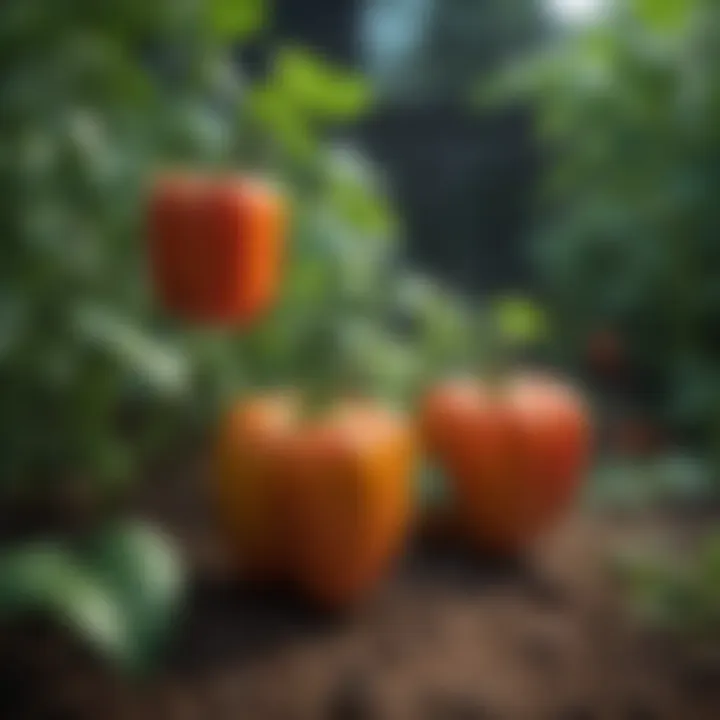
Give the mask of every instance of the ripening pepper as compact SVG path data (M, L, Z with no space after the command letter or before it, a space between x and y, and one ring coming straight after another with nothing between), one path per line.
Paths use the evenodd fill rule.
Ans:
M308 416L304 404L291 394L274 394L243 400L234 406L221 423L211 482L211 493L224 536L242 574L253 579L289 581L319 606L335 610L351 607L372 591L401 549L407 537L413 513L412 475L414 460L414 438L407 421L373 401L334 401L320 412Z
M189 174L172 174L161 177L155 182L150 196L148 218L151 276L157 298L167 312L185 321L197 323L249 323L269 308L277 296L281 279L286 217L284 200L275 190L257 180L244 177L211 177Z
M486 550L512 554L521 551L556 522L568 509L578 490L589 461L590 451L590 423L588 413L579 395L560 380L540 375L518 375L497 386L472 378L444 382L432 388L425 398L420 415L420 432L428 454L446 473L453 497L453 510L460 533Z

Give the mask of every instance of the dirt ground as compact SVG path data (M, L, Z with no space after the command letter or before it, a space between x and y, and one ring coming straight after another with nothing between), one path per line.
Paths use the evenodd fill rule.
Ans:
M230 571L197 492L199 469L190 465L152 483L140 506L186 544L194 569L194 582L187 606L162 673L142 687L120 680L55 630L36 624L9 629L0 640L0 719L5 720L341 720L463 720L484 719L631 720L720 718L720 665L694 665L679 648L630 622L603 561L604 549L623 531L602 521L576 517L522 562L497 564L436 543L417 543L371 602L348 618L320 618L285 591L263 592L242 585Z

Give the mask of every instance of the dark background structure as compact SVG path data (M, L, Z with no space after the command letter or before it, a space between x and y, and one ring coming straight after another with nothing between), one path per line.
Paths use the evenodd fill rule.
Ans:
M399 208L406 230L406 243L410 262L469 294L484 296L533 284L526 258L524 239L531 220L532 190L537 174L538 159L530 136L530 122L527 112L515 110L478 115L463 95L435 95L404 103L382 98L371 114L355 126L354 138L386 174L391 192ZM360 0L316 0L302 4L292 0L279 0L275 6L275 34L272 41L294 41L306 44L332 60L350 67L360 67L363 61L358 34L358 20L363 4ZM499 61L500 57L478 61L486 72ZM419 62L414 72L424 72L424 65ZM507 38L508 49L513 45L513 38ZM535 34L543 32L538 23Z

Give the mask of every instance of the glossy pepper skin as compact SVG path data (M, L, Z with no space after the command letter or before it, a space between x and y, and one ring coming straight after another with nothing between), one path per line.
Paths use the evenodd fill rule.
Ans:
M217 453L216 491L229 545L247 567L269 569L271 577L290 581L318 606L337 611L357 604L376 586L404 545L412 517L412 473L416 448L409 423L379 405L355 400L336 404L316 416L306 417L295 401L287 397L242 402L229 416ZM257 409L272 406L272 422L258 423Z
M151 277L158 300L167 312L183 320L196 323L248 323L268 309L278 294L281 277L286 220L283 200L277 192L257 181L245 178L213 178L176 174L158 178L151 191L148 214Z
M284 487L284 479L277 474L276 467L280 452L294 428L297 411L296 398L289 394L279 394L252 398L235 405L222 420L215 448L211 476L211 495L221 532L226 539L238 567L244 576L265 582L285 579L287 572L287 546L285 514L287 502L287 492Z
M421 433L429 455L445 470L453 492L458 522L464 534L478 546L502 553L518 553L550 527L569 509L587 467L590 451L590 430L587 412L578 396L569 388L555 379L537 375L526 375L513 378L501 387L491 387L473 379L450 381L436 387L425 398L421 414Z

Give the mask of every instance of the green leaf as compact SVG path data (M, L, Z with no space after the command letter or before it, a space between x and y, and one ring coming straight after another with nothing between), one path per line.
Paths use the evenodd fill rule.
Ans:
M269 84L253 89L247 96L247 103L248 111L278 145L295 160L302 161L311 161L316 155L318 151L317 141L312 132L306 115L293 106L288 97L282 93L275 84Z
M342 75L338 73L335 78L332 94L328 94L324 101L323 105L318 107L329 118L337 120L351 120L360 115L368 109L372 100L372 94L366 81L361 75L348 73Z
M353 228L372 237L388 238L393 235L397 227L396 219L390 209L385 197L381 192L376 178L362 156L350 149L335 146L326 156L326 161L328 180L328 195L327 202L329 206L336 209L342 215L342 219Z
M91 576L84 573L81 569L70 564L65 578L55 586L48 597L47 608L62 623L77 633L101 654L125 668L133 667L137 650L135 639L129 631L125 610L115 597L110 593Z
M689 20L695 4L694 0L634 0L633 6L638 16L652 28L661 31L682 30Z
M47 599L54 592L54 588L64 581L72 572L70 560L62 547L50 542L39 542L31 545L7 550L0 558L0 615L4 616L28 609L40 609L47 604Z
M0 560L0 614L4 616L36 612L48 614L64 625L77 632L97 650L116 659L123 664L129 661L133 653L131 640L128 635L122 606L78 564L72 554L59 543L42 542L8 551Z
M216 37L223 40L243 40L261 30L265 24L267 18L268 4L267 0L207 0L211 29Z
M530 300L520 297L508 297L497 300L494 307L497 326L504 339L514 344L532 344L546 339L548 332L548 320L543 310Z
M38 612L49 616L74 631L90 645L125 671L133 673L145 672L152 667L176 620L185 580L183 566L169 542L147 526L137 523L125 523L105 529L78 551L61 543L48 541L11 549L0 557L0 617L11 617L28 612Z
M126 374L147 384L152 389L168 396L178 396L183 394L189 389L191 368L187 359L178 349L147 334L139 327L110 310L100 306L87 304L79 307L75 314L75 327L81 338L117 361Z
M184 569L170 542L155 530L139 522L126 522L106 529L85 548L81 555L89 571L123 610L128 633L133 637L134 656L130 659L132 667L142 670L151 665L177 618L177 611L185 581Z
M282 49L276 58L275 79L282 94L290 98L296 106L325 120L349 120L354 118L369 106L371 99L371 92L368 84L361 74L338 70L307 50L291 47Z

